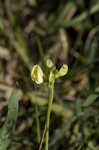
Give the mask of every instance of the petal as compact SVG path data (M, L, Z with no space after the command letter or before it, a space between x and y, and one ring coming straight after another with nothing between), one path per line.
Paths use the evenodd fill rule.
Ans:
M38 65L34 65L32 71L31 72L31 76L32 80L38 84L44 83L43 82L43 75L44 77L43 72L40 66Z
M63 76L67 74L68 70L68 66L65 64L63 64L59 71L56 73L55 77L58 78Z

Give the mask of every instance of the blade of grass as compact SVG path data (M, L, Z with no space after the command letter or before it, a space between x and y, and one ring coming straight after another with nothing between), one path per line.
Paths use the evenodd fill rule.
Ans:
M20 50L18 49L16 49L19 54L21 54L21 56L28 66L30 70L32 68L32 64L29 58L28 54L29 50L27 46L26 42L22 35L21 30L19 26L20 25L16 25L16 21L15 17L11 11L9 7L7 9L9 19L14 31L15 37L17 41L18 44L17 45L19 44L21 48ZM16 45L15 42L11 42L15 44L13 45Z
M40 122L39 117L38 106L36 104L35 108L36 118L37 130L37 139L38 143L40 143L41 137L41 133Z
M57 114L61 115L66 118L70 118L73 114L73 112L71 110L67 109L60 105L53 103L52 106L51 110ZM47 99L36 96L31 93L28 92L27 95L30 99L33 104L37 104L41 106L47 105Z
M13 33L12 31L9 35L9 29L8 31L7 26L6 28L2 19L0 19L0 29L1 31L4 35L5 36L8 38L12 46L16 49L17 53L21 56L21 58L26 65L30 71L31 71L33 64L30 60L28 55L28 51L29 51L27 47L26 43L23 37L20 29L18 25L18 27L14 29L15 30L13 35ZM12 13L9 11L9 17L12 24L12 25L15 24L15 19Z
M89 12L90 16L91 15L99 11L99 2L97 2L90 10L90 12L84 11L86 12L84 12L78 16L77 16L68 22L65 21L61 22L60 26L65 27L71 27L81 23L81 22L85 20Z
M44 61L44 54L42 45L39 37L36 38L38 47L39 53L41 60L42 61Z
M87 107L93 103L94 103L94 102L99 95L95 94L91 94L91 96L90 94L84 103L83 106L86 107Z
M8 113L7 118L4 125L0 130L0 150L8 150L6 149L10 146L12 139L13 133L15 129L17 117L18 115L18 99L17 95L18 89L16 88L14 88L10 98L9 100L8 107Z
M68 119L73 115L73 114L72 110L65 108L61 105L54 103L52 105L52 111L55 112L55 113L60 115ZM29 99L30 97L31 102L34 104L36 104L43 107L45 105L47 105L47 101L48 103L47 98L42 98L36 95L31 92L27 92L26 95ZM0 84L0 89L4 90L8 91L6 90L12 91L12 87L10 87L6 85ZM21 97L22 99L23 93L21 89L20 88L18 91L19 99Z

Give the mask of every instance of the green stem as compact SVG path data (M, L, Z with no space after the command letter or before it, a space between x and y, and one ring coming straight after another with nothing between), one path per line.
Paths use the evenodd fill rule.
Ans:
M45 150L48 150L48 146L49 134L49 130L50 118L51 110L51 106L53 99L53 94L54 84L54 80L51 85L49 87L49 95L48 108L47 114L46 127L46 131L45 144Z
M35 106L36 118L37 130L37 139L38 143L40 143L41 137L40 122L39 117L38 106L37 105Z
M39 53L40 57L43 62L44 58L43 48L39 37L37 37L37 42Z

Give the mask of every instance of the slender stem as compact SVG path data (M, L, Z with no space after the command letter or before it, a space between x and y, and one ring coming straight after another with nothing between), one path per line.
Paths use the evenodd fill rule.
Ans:
M39 117L38 106L36 104L35 108L36 118L37 130L37 139L38 143L40 143L41 137L40 122Z
M44 58L43 48L39 37L37 37L37 42L39 53L40 57L43 62Z
M49 134L49 130L50 118L51 110L51 106L53 99L53 92L54 86L54 82L52 82L52 83L49 87L49 95L48 108L47 114L46 127L46 131L45 144L45 150L48 150L48 146Z
M45 134L46 132L46 123L45 125L42 137L39 148L39 150L43 149L42 148L43 143Z

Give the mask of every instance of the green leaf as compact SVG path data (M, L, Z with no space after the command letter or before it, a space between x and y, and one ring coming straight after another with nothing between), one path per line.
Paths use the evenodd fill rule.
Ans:
M3 126L0 130L0 150L7 150L10 145L12 140L12 136L15 129L17 117L18 115L18 99L17 95L18 91L17 88L14 88L10 98L9 100L8 107L8 114L5 122Z
M95 90L95 92L99 92L99 88L98 86Z
M90 105L95 101L98 96L97 94L91 94L91 96L90 94L84 103L83 106L86 107Z

